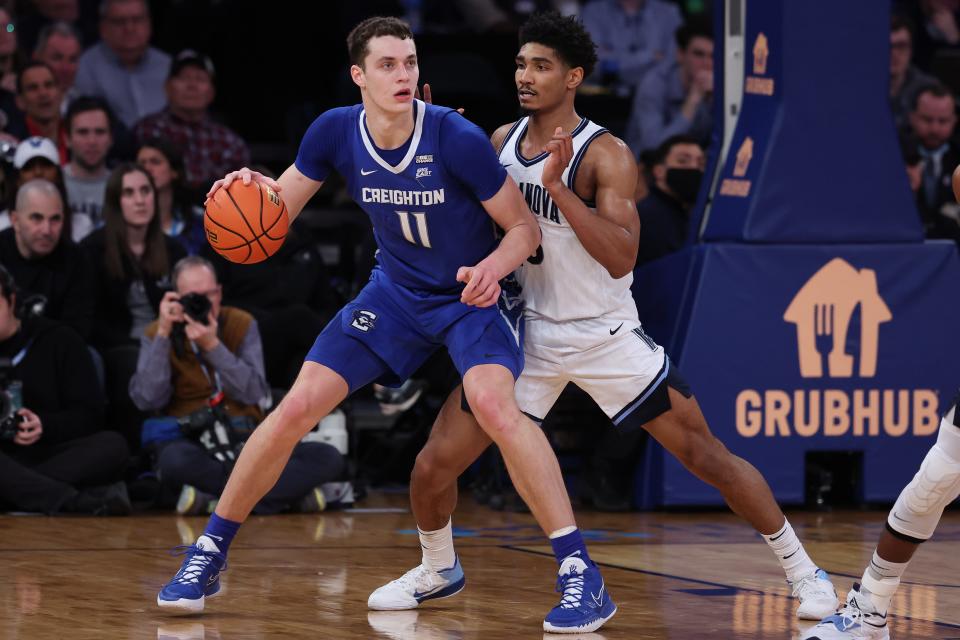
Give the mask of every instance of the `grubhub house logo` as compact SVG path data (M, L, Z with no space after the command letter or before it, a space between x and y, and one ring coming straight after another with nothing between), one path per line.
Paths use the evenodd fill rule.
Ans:
M754 154L754 140L748 135L738 149L735 158L735 163L733 173L734 178L727 178L722 181L720 189L721 195L740 197L748 197L751 186L751 181L744 178L748 170Z
M819 269L800 287L781 318L796 327L796 344L779 348L783 354L796 353L799 378L820 382L820 388L793 389L744 389L736 397L736 424L738 433L744 437L835 436L849 435L866 437L915 435L922 436L933 434L939 423L937 392L931 389L888 389L875 382L876 377L883 374L883 351L882 326L894 320L894 315L878 288L874 269L858 269L841 258L834 258ZM859 334L859 344L851 344L852 334ZM858 322L857 332L852 331L855 318ZM843 388L833 388L843 380Z
M755 40L752 51L753 56L752 75L746 76L744 91L750 94L769 96L774 95L775 85L774 79L766 76L770 50L768 39L764 33L759 32Z
M815 273L798 292L784 314L784 320L796 325L799 364L801 376L805 378L819 378L824 376L823 359L825 352L829 377L846 378L852 377L854 356L846 353L847 337L854 311L860 305L860 330L859 377L872 377L876 375L880 324L892 320L892 314L878 292L875 270L867 269L858 270L842 259L836 257Z

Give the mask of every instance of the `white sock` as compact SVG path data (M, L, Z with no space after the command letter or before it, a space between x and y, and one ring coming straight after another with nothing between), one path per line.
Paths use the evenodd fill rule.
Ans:
M875 550L872 560L863 574L861 585L861 593L867 596L881 615L886 614L893 596L898 588L901 577L909 563L894 563L881 558Z
M452 520L448 520L447 524L442 528L435 531L425 531L418 529L419 537L422 549L422 563L435 572L453 567L456 562L452 532Z
M773 551L784 570L788 581L792 583L817 570L818 568L809 557L790 524L785 518L784 526L777 532L770 535L761 535Z

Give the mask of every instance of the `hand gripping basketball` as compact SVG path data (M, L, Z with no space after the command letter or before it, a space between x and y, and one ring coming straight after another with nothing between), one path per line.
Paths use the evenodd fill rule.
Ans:
M283 243L289 228L289 218L286 206L278 193L268 185L253 181L246 185L243 180L233 180L229 185L217 189L206 202L204 226L207 239L215 251L231 262L246 264L261 262L278 251Z

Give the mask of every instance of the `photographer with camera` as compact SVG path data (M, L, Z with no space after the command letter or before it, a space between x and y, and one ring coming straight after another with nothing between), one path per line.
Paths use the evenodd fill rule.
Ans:
M0 231L0 261L10 272L18 284L20 304L29 312L62 322L77 331L85 340L90 337L93 325L95 296L93 268L85 254L64 233L68 213L65 209L61 192L54 183L44 179L34 179L26 182L18 189L15 203L10 215L12 228Z
M124 483L118 482L127 463L128 453L123 437L116 433L103 430L104 399L90 354L80 337L70 328L42 317L18 318L15 313L16 293L14 279L5 268L0 267L0 508L53 514L64 512L121 515L129 513L131 507Z
M143 411L158 411L164 416L145 421L142 439L145 450L156 452L156 468L163 487L181 491L176 511L183 514L210 513L223 489L242 443L263 416L259 403L271 393L265 378L261 341L256 322L248 312L221 304L222 294L212 263L200 257L187 257L175 264L172 275L175 290L164 295L157 320L148 326L141 343L136 372L128 387L134 403ZM327 443L302 443L295 449L279 482L254 510L262 514L292 510L317 512L325 507L320 485L338 478L345 464L339 452Z

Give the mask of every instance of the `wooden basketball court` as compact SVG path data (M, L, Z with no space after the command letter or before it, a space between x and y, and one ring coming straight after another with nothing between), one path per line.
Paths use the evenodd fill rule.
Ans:
M157 590L176 570L181 560L168 555L169 548L194 541L206 519L155 515L115 519L0 516L0 639L11 640L146 638L188 639L277 638L424 639L542 638L541 618L559 599L553 591L556 567L548 546L529 515L495 512L465 497L456 518L458 547L467 578L467 588L454 598L431 602L417 612L367 612L366 599L371 590L417 564L420 547L402 494L373 494L355 511L249 519L232 548L222 596L209 601L203 616L175 617L160 611L155 604ZM602 565L609 591L621 609L601 632L568 637L588 639L705 638L769 639L798 637L810 624L797 621L784 577L771 553L750 528L728 513L652 513L606 514L582 511L577 517L588 538L592 557ZM896 640L960 638L960 514L947 514L935 538L918 553L894 602L890 633ZM836 587L845 593L871 556L885 513L840 512L827 514L790 513L790 518L814 558L834 576Z

